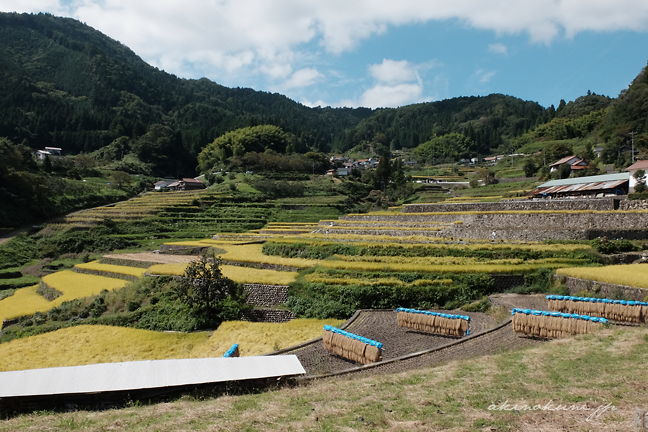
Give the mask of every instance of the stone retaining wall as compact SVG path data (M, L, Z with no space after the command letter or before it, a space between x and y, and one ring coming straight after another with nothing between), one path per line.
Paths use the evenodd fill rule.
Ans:
M268 307L273 306L282 305L286 303L288 299L288 286L269 285L257 284L245 284L244 289L247 296L247 303L256 306L264 306Z
M619 208L620 199L616 198L601 198L599 199L538 200L525 200L507 201L492 203L460 203L438 204L409 204L404 206L403 213L439 212L495 211L530 210L614 210Z
M72 270L77 273L106 277L125 280L132 282L139 280L140 278L136 276L110 272L85 269L74 267L73 266Z
M495 239L508 239L534 241L549 239L576 240L591 239L601 236L611 238L648 239L648 214L644 213L615 211L607 213L546 213L528 214L522 213L450 214L428 215L415 213L387 215L357 215L347 216L344 220L355 221L382 221L387 223L400 222L444 222L448 223L462 221L450 228L418 234L432 237L479 238L485 239L494 237L491 233L495 232ZM385 235L405 235L402 230L381 231ZM378 231L363 230L369 235ZM356 234L364 234L358 230L354 230Z
M208 250L211 246L200 247L198 246L189 246L173 245L163 244L160 248L160 253L179 255L198 255Z
M619 210L648 210L648 201L646 200L623 200L620 204Z
M281 323L290 321L296 318L296 317L291 311L282 309L255 309L246 312L242 314L240 320L254 322L258 322Z
M571 295L576 295L583 291L594 294L600 295L606 298L619 299L627 299L637 301L645 301L648 294L648 290L640 288L626 286L622 285L605 283L597 281L576 278L559 275L554 275L555 279L565 284Z
M502 292L518 286L524 286L524 275L491 275L494 282L494 287L497 292Z

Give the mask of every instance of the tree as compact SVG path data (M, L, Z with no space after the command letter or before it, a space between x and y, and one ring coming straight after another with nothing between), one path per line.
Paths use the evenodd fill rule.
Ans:
M647 188L645 181L646 172L644 170L640 169L635 172L633 176L636 180L637 182L635 185L634 190L638 193L645 192Z
M242 287L223 275L221 269L221 259L215 255L212 248L201 254L199 259L189 264L183 276L177 284L176 292L180 300L191 307L205 314L208 321L213 322L221 315L223 311L234 304L234 309L240 309L243 299Z
M378 166L376 170L376 176L378 181L380 185L380 190L385 191L391 177L391 168L389 158L385 152L380 158Z
M114 171L110 177L111 181L111 185L113 188L122 189L122 190L131 183L131 178L129 174L125 172L121 171Z
M535 164L531 158L527 158L524 164L523 169L525 173L525 177L531 177L536 173L538 169Z

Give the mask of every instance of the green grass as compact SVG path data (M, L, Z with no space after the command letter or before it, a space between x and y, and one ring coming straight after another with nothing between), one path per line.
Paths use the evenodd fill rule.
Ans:
M618 330L612 329L588 335L545 343L530 349L503 352L496 355L453 362L433 368L362 378L350 376L317 381L304 386L237 396L228 396L199 400L186 396L170 403L142 406L137 403L127 408L92 412L40 412L13 418L0 423L0 431L29 430L108 430L114 428L133 431L200 430L216 427L226 430L305 430L393 430L398 431L421 430L510 431L531 430L633 430L633 412L636 407L643 407L648 396L648 375L640 373L648 359L648 330L644 328ZM552 410L498 410L505 404L568 406L589 407L589 411ZM610 407L588 422L588 418L597 407Z

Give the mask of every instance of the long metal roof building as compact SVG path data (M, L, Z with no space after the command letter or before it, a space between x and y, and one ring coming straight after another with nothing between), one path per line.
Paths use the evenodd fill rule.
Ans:
M533 193L534 196L559 196L580 195L615 194L622 194L627 192L630 177L630 173L618 173L616 174L611 174L594 176L580 177L549 181L539 186Z

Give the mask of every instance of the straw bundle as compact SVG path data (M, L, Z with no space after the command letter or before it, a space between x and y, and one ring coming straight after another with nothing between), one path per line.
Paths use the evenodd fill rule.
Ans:
M397 322L399 326L413 329L419 331L455 337L461 337L469 335L469 325L470 317L466 316L446 314L412 309L397 308Z
M641 323L648 322L648 303L643 302L582 297L548 295L550 309L558 312L599 317L617 321L637 323Z
M512 313L513 317L512 322L514 332L545 339L552 338L560 338L567 337L572 335L588 333L599 328L602 324L607 323L607 319L584 315L523 309L519 309L515 308Z
M323 335L323 344L325 349L330 352L341 357L363 364L368 364L382 360L382 344L376 341L344 331L328 325L325 325Z

